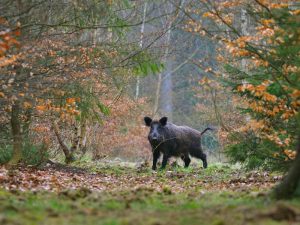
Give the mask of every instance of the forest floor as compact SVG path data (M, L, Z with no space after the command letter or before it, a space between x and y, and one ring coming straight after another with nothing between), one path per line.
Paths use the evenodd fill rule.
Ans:
M108 225L127 224L150 224L154 225L197 224L228 225L247 224L300 224L300 199L276 202L270 198L268 194L272 187L282 179L282 175L259 171L247 172L237 167L222 165L211 165L205 170L197 166L186 169L179 167L170 167L164 171L153 172L147 167L139 167L94 163L93 167L80 164L73 167L68 167L61 165L49 165L40 169L21 167L13 171L9 171L0 166L0 225L12 224L16 225L53 224L104 224Z

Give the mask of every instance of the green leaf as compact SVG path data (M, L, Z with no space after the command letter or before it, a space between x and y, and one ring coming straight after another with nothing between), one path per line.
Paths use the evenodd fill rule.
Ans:
M103 104L99 102L98 101L97 105L100 110L104 115L108 116L110 113L110 111L108 107Z
M136 67L134 69L135 74L139 76L146 76L152 73L152 74L156 74L160 72L164 69L164 65L161 63L146 62L142 62Z
M272 83L272 84L268 86L267 90L269 93L274 95L278 97L282 95L283 93L282 89L279 83Z

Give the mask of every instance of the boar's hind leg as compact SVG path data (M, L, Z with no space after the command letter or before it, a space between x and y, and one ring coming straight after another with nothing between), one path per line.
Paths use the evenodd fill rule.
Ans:
M186 169L189 165L191 161L191 160L188 155L182 155L181 158L184 162L185 163L185 167Z
M206 168L207 168L207 159L206 154L203 153L202 150L197 150L199 151L195 151L191 152L191 155L202 160L203 162L203 167Z
M153 162L152 169L155 170L156 170L156 168L157 162L160 156L160 152L156 150L154 150L153 153Z
M161 169L165 169L166 166L169 158L169 155L168 154L164 154L163 157Z

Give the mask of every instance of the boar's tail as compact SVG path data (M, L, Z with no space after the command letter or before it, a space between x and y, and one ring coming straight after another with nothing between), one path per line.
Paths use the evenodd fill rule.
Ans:
M202 131L201 134L202 136L206 131L210 130L214 130L212 128L208 127Z

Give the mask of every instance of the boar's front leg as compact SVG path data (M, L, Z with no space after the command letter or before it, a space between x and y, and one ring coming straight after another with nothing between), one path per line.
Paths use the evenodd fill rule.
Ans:
M164 152L163 157L161 169L165 169L166 166L169 158L169 155L165 153Z
M156 168L157 162L160 156L160 151L156 150L154 150L153 153L153 162L152 169L155 170L156 170Z
M188 168L191 161L191 159L190 159L188 154L184 154L186 155L182 155L181 158L184 162L185 164L185 168Z

